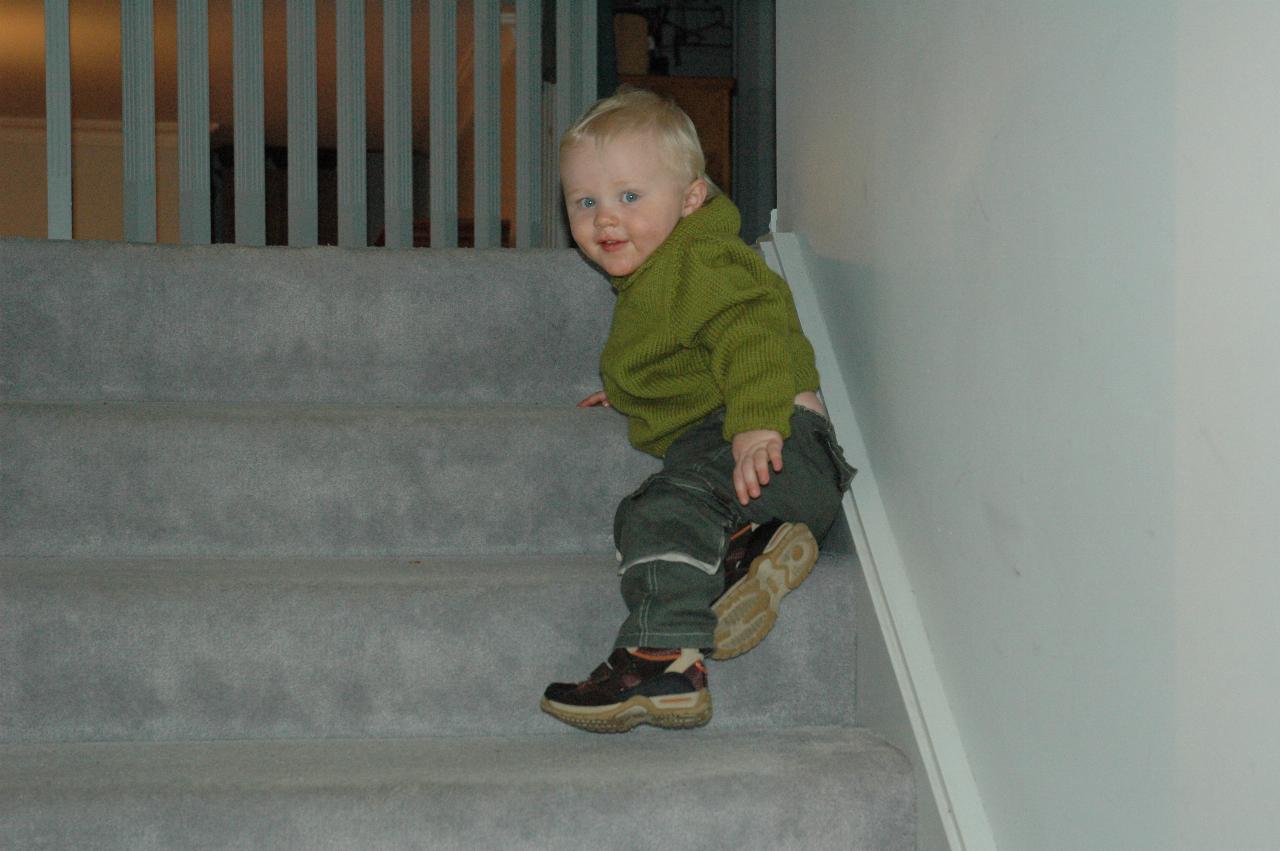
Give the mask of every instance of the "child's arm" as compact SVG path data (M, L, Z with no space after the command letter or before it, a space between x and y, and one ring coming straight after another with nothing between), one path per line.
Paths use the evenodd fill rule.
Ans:
M734 435L732 442L732 452L735 462L733 481L736 494L741 505L747 505L751 498L760 497L762 486L769 484L771 466L774 472L782 471L782 456L783 438L779 432L767 428L742 432Z

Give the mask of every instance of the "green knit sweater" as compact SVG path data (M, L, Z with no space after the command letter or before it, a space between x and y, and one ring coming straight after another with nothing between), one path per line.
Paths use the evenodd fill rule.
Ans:
M739 214L732 202L720 195L682 220L662 245L631 275L612 279L617 295L610 333L601 356L601 371L610 404L629 418L629 437L635 447L660 457L683 431L720 407L726 408L724 438L753 429L773 429L788 437L794 396L820 386L812 348L802 331L790 291L784 280L770 270L757 253L738 238Z

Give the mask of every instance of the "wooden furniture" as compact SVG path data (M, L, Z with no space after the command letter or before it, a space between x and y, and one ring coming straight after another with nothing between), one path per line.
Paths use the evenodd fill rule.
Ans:
M731 194L732 139L731 100L734 84L733 78L641 75L620 75L621 82L669 96L687 113L697 129L707 162L706 174L727 194Z

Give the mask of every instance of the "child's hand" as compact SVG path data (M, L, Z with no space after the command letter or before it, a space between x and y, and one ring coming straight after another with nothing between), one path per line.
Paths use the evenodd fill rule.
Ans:
M744 506L748 504L750 499L761 496L761 487L768 484L770 477L770 466L775 472L781 471L783 466L782 457L783 439L778 431L764 429L744 432L734 435L732 442L732 452L735 462L733 477L734 488L739 501Z
M610 403L604 390L600 390L593 393L584 399L577 403L577 407L584 408L598 406L609 408Z

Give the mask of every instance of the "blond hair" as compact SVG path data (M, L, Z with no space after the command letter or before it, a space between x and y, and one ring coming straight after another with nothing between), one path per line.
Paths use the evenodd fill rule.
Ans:
M604 145L628 133L648 133L658 142L663 159L676 175L690 182L700 179L707 183L707 199L718 193L718 189L705 173L705 157L694 124L685 112L670 98L650 91L623 84L614 95L597 101L562 136L559 147L561 161L569 149L583 141L593 141L597 145Z

